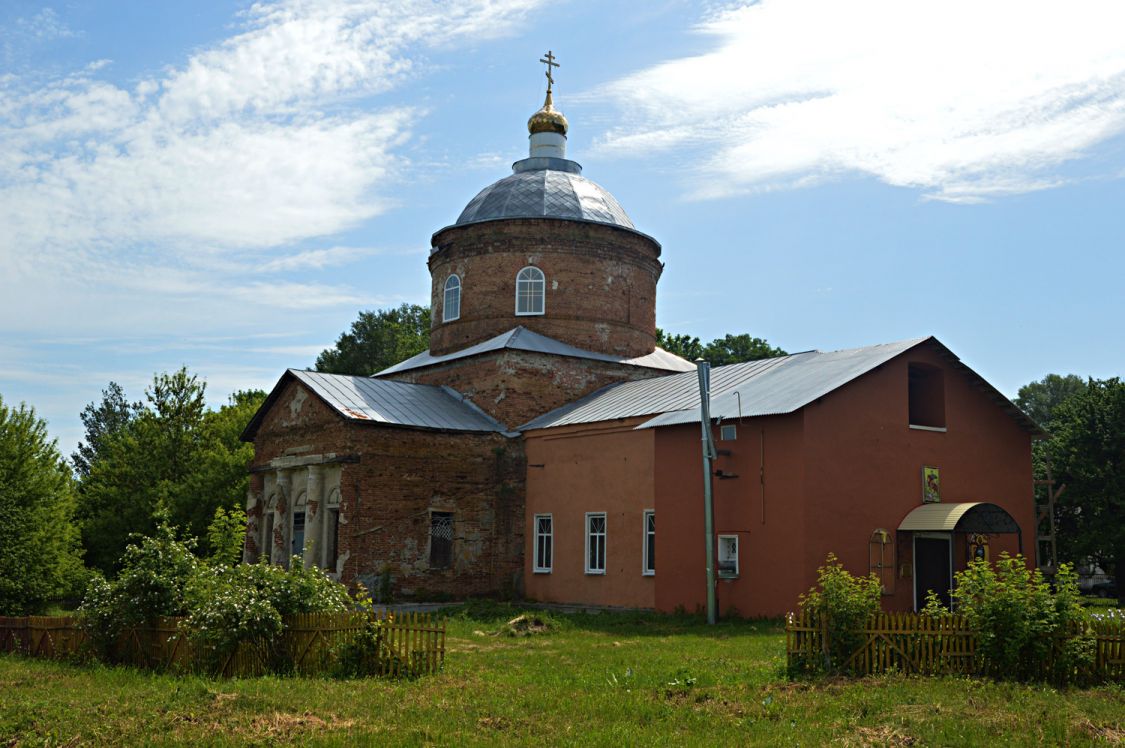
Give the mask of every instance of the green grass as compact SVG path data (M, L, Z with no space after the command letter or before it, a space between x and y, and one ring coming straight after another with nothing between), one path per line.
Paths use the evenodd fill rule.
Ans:
M784 675L784 634L777 622L728 622L709 629L694 618L618 613L564 615L538 613L548 631L512 636L505 622L521 610L499 605L475 605L454 614L450 621L445 673L411 682L271 678L225 681L0 656L0 745L431 745L825 745L1075 745L1118 744L1125 739L1125 690L1119 687L1067 690L957 678L928 679L894 676L851 681L789 682Z

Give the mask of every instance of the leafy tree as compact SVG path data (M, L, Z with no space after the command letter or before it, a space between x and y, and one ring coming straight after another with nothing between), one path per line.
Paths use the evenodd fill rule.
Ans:
M73 499L71 474L54 441L48 439L45 421L38 418L31 407L22 404L17 408L6 407L0 398L0 615L24 615L40 611L46 602L68 593L81 573L76 531L72 523Z
M90 464L97 459L104 441L109 437L128 425L142 409L141 403L129 403L120 384L111 381L106 389L102 390L102 399L100 403L89 403L80 414L86 433L86 441L78 444L77 451L71 455L71 460L77 473L82 477L88 476Z
M1050 424L1053 436L1043 445L1056 479L1067 486L1058 503L1058 538L1062 556L1080 562L1090 558L1116 574L1120 586L1125 570L1125 384L1118 377L1106 380L1089 380L1084 389L1071 396L1055 408Z
M385 310L360 312L358 319L352 323L350 331L340 335L334 347L323 351L316 360L315 369L320 372L366 376L375 373L428 349L431 318L430 308L418 305L404 304L399 307Z
M135 417L124 427L106 437L79 488L79 514L88 563L110 574L133 534L152 535L157 527L157 513L164 508L172 521L190 537L206 540L206 530L218 508L233 509L243 506L248 482L246 467L252 457L252 445L240 443L238 436L266 395L259 391L235 393L229 404L214 412L205 409L205 384L183 369L171 374L158 374L146 392L146 400Z
M657 345L665 350L691 361L702 358L714 366L719 366L787 355L784 350L770 345L763 339L744 334L734 335L728 334L721 338L717 338L705 345L701 343L699 338L684 334L673 335L657 328Z
M714 366L730 364L783 356L787 353L779 348L769 345L764 339L752 337L747 334L733 335L728 334L722 338L716 339L707 345L704 352L704 358Z
M1027 384L1020 388L1013 403L1039 425L1045 427L1049 426L1056 408L1070 397L1084 390L1088 384L1083 378L1073 374L1062 376L1055 374L1048 374L1043 379Z

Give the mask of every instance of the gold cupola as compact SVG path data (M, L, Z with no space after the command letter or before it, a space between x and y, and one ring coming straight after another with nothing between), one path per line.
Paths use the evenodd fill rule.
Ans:
M547 90L545 102L541 109L534 113L528 120L528 129L531 136L540 133L555 133L566 136L568 129L568 122L565 116L553 107L553 99L551 90Z

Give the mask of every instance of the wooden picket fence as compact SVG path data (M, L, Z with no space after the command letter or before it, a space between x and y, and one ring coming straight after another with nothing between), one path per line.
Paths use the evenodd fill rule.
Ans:
M963 616L953 614L935 617L913 613L880 613L870 617L861 633L862 644L844 658L844 670L859 676L897 671L925 675L954 674L980 674L981 663L977 657L977 636ZM1072 679L1084 681L1125 681L1125 617L1115 616L1093 619L1090 625L1095 641L1095 660L1089 672L1071 674ZM831 645L825 619L818 620L808 611L789 614L786 620L787 660L792 673L824 662Z
M373 660L378 675L393 677L415 677L439 672L443 666L445 651L445 622L428 613L395 613L371 614L350 612L286 616L281 640L271 647L262 642L245 642L221 664L220 672L223 677L253 677L279 669L290 670L301 675L314 675L329 672L334 665L332 653L339 645L352 640L364 630L371 617L380 622L378 638L379 656ZM58 659L84 659L94 656L88 637L76 617L32 617L0 617L0 652ZM174 672L189 672L202 670L201 661L180 629L181 618L159 618L149 625L125 630L110 653L114 662L143 668Z

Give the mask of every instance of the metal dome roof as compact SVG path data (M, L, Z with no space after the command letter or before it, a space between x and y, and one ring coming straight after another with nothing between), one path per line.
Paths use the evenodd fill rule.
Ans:
M462 211L455 225L510 218L556 218L587 221L618 226L636 231L634 225L616 199L601 186L581 176L581 167L575 162L564 159L539 157L525 159L513 165L514 173L484 188Z

